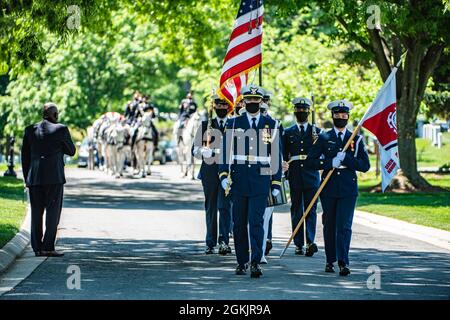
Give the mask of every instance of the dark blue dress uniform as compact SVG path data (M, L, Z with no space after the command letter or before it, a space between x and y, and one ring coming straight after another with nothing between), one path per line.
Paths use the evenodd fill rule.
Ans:
M292 229L294 230L301 218L305 209L310 203L318 189L320 183L319 170L306 166L305 162L308 154L319 134L321 130L307 123L301 125L296 123L285 130L283 137L283 157L284 161L292 160L289 164L289 169L286 175L289 183L291 198L291 213ZM316 211L317 201L309 213L306 219L306 240L308 245L313 244L315 237L317 216ZM296 253L299 254L303 253L301 249L304 245L304 232L302 226L294 238L294 242L297 248ZM309 247L307 247L307 255L312 255L317 249L317 246L314 251L309 252ZM313 136L313 129L315 133Z
M283 137L284 130L283 126L280 121L277 120L272 117L268 112L272 96L272 94L268 92L263 89L264 91L263 102L264 102L261 106L261 113L266 116L274 120L278 123L278 130L279 137ZM271 210L270 216L270 220L268 221L267 234L265 250L264 255L268 255L270 251L272 248L272 233L273 219L273 215L274 207L267 207L265 215L268 215L267 210ZM283 142L281 139L281 143Z
M228 253L222 246L224 243L228 248L229 240L229 236L231 225L231 207L230 198L225 196L223 188L220 186L219 173L219 158L221 155L222 140L218 141L212 140L210 147L215 149L211 158L204 159L198 149L207 144L205 131L206 133L208 121L203 121L201 126L198 130L192 148L192 154L196 157L203 160L199 172L198 177L202 182L203 189L205 197L206 225L207 229L206 236L206 244L209 249L215 248L218 241L221 246L219 253L224 254ZM220 130L220 134L213 135L221 138L224 131L227 119L222 119L214 118L211 122L212 129ZM217 233L217 213L219 210L219 236Z
M253 266L259 264L262 257L263 237L264 239L263 217L269 194L274 189L280 189L281 183L281 139L276 138L271 142L271 138L274 133L276 121L258 113L254 122L252 115L247 112L242 115L228 120L224 140L224 147L227 151L224 155L224 163L220 165L220 177L222 181L228 178L229 165L231 157L231 178L232 182L230 190L233 204L232 215L234 224L233 235L238 266L245 266L250 261ZM231 152L230 143L233 127L234 129L234 145ZM274 149L279 151L272 154L270 146L275 143ZM251 257L249 257L249 241L250 239ZM255 131L250 130L255 127Z
M327 263L327 267L338 260L339 267L345 267L349 265L349 258L348 256L352 232L352 223L358 192L357 178L356 171L367 172L370 167L369 158L361 135L356 135L345 153L345 158L340 162L340 166L336 168L321 193L320 198L323 210L323 219L325 248ZM316 170L323 170L322 175L322 180L326 177L329 171L333 169L333 160L343 148L350 138L352 133L346 128L342 134L338 129L334 128L319 136L317 143L313 145L308 155L307 165ZM328 106L331 110L337 104L332 103ZM343 109L349 111L348 107L344 107ZM337 101L337 103L342 103L342 101ZM347 106L347 102L343 104ZM332 272L332 270L325 270Z

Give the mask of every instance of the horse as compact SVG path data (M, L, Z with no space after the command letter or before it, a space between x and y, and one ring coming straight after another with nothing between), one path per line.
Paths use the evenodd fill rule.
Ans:
M106 149L107 159L106 163L107 169L111 174L117 178L123 175L124 159L123 153L123 149L125 141L126 130L124 126L121 122L114 120L106 131Z
M153 161L154 146L153 141L156 137L153 137L152 124L152 117L151 113L144 113L144 114L137 124L136 132L134 133L136 136L134 143L133 151L136 157L136 161L138 173L141 177L145 178L147 175L151 175L151 170L150 166Z
M178 161L183 177L187 177L190 172L191 179L195 179L194 173L195 169L194 161L195 159L191 153L191 149L194 141L195 135L197 131L201 124L202 119L198 112L194 112L186 121L183 126L180 126L180 122L178 120L174 127L174 136L176 140L177 147Z

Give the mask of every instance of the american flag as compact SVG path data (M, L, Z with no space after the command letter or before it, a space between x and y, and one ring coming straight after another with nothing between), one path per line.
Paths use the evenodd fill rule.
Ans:
M234 104L239 100L241 88L247 84L249 72L259 67L262 61L262 40L263 4L263 0L241 0L240 7L233 28L228 46L227 52L225 56L220 79L220 88L218 94L224 99L234 108Z

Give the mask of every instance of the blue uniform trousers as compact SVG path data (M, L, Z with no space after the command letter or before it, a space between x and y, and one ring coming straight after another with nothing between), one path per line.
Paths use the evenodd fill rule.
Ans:
M349 265L349 257L348 257L352 231L352 224L355 206L357 198L356 196L343 197L339 198L333 197L329 197L325 196L321 196L321 202L323 210L323 216L322 216L326 258L328 263L333 263L337 261L341 264Z
M232 193L233 211L233 221L234 223L233 234L235 246L236 257L239 265L243 265L249 262L249 250L251 248L251 263L260 263L263 254L262 250L264 237L263 218L267 202L267 195L243 196ZM250 248L249 247L249 239L250 241Z
M313 198L318 188L307 188L309 189L299 188L294 186L290 186L291 194L291 212L292 230L294 230L303 215L303 213ZM306 239L308 244L314 242L316 230L316 223L317 217L316 213L317 201L316 201L306 219ZM294 238L294 242L296 246L300 247L304 247L304 235L303 226L301 226L300 229Z
M205 198L206 226L206 245L211 248L216 246L218 241L219 243L224 242L229 245L229 237L231 220L230 199L225 197L223 188L220 186L218 178L216 183L212 183L206 179L202 181ZM217 215L219 210L219 234L218 236Z

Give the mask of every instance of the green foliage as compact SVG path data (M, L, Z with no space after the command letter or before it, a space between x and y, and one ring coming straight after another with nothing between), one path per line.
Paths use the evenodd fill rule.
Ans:
M155 104L163 111L174 109L185 93L183 89L183 79L177 80L177 73L181 67L169 62L160 49L159 30L145 18L139 16L123 10L113 14L114 22L113 28L103 36L95 33L85 33L71 36L66 42L60 42L54 37L49 36L44 44L48 52L45 64L35 63L9 84L6 96L0 98L0 113L7 116L6 133L20 134L25 126L40 119L42 105L48 101L54 101L60 107L61 121L75 128L83 129L90 125L101 113L108 111L123 111L125 104L134 90L151 95Z
M25 215L26 204L24 201L24 194L23 181L19 179L8 177L0 177L0 248L2 248L19 230ZM4 168L0 168L2 173L4 172Z
M348 99L354 103L355 108L352 112L352 119L360 118L375 96L382 83L375 65L372 64L370 68L359 66L351 66L342 62L345 52L350 46L336 42L327 45L323 43L329 43L329 37L323 35L318 39L311 35L298 34L297 30L301 18L293 23L293 27L286 30L277 29L269 25L265 25L264 61L263 68L264 76L263 85L274 92L275 115L282 118L287 114L292 114L291 100L298 95L309 97L314 94L317 113L321 115L321 120L329 120L330 116L326 107L329 102L338 99Z

